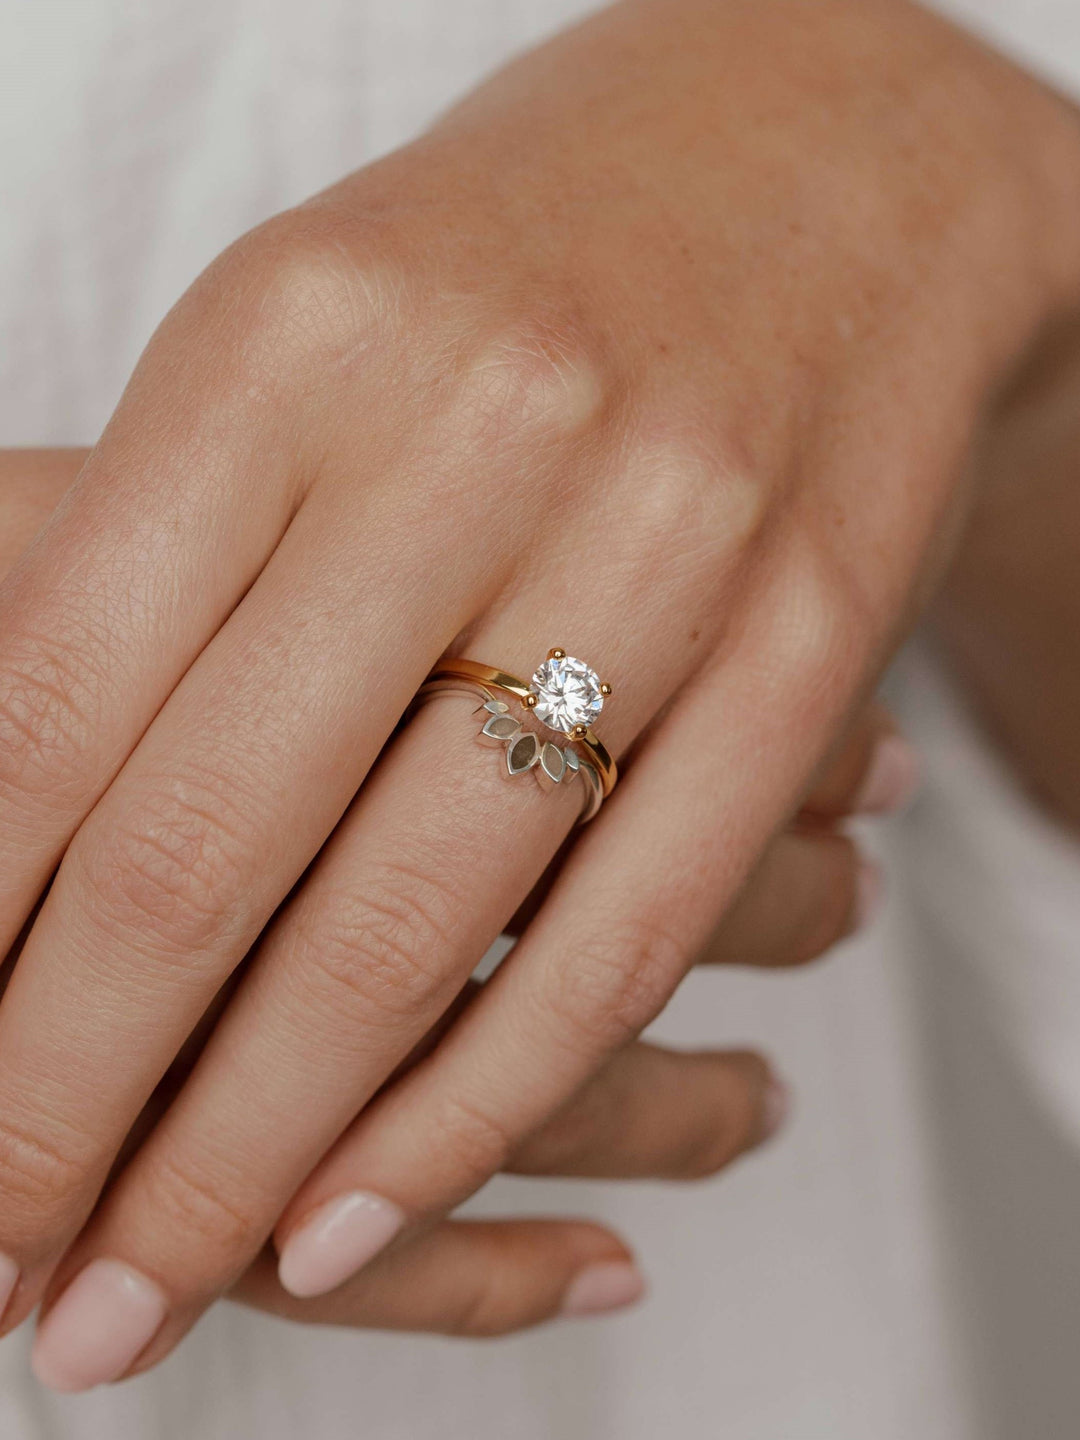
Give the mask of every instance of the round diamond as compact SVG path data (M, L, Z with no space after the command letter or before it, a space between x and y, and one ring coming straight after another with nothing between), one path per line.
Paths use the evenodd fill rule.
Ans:
M581 660L568 656L560 659L550 658L541 665L532 677L530 688L538 699L533 714L550 728L569 734L577 724L591 726L602 709L604 699L599 678L595 672Z

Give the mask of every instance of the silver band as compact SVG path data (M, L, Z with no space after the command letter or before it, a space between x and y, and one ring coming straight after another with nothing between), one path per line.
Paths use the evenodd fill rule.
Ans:
M510 703L484 684L456 678L432 678L422 686L410 708L410 713L421 703L440 694L458 694L481 699L473 714L483 720L476 737L487 744L501 746L504 750L506 773L513 778L531 771L542 788L548 789L573 783L580 777L583 799L578 823L585 823L596 815L604 798L604 786L597 768L577 751L572 742L560 745L535 733L513 714Z

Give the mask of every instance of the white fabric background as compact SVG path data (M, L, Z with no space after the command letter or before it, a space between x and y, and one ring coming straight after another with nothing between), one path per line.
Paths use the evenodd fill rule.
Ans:
M705 1440L1073 1440L1080 1431L1080 1372L1073 1355L1080 1316L1080 966L1080 850L1035 816L988 755L925 662L913 657L894 677L897 700L928 757L931 783L916 809L883 836L893 881L885 921L827 967L799 976L700 975L690 980L657 1029L685 1044L752 1040L774 1052L799 1091L796 1121L780 1143L722 1180L690 1189L499 1182L478 1203L485 1208L557 1208L612 1217L639 1246L654 1289L644 1308L614 1322L567 1325L491 1345L304 1330L221 1306L153 1377L76 1400L44 1396L27 1377L24 1335L0 1345L0 1435L5 1440L513 1440ZM0 29L0 445L82 442L98 433L153 325L201 267L240 231L408 137L501 58L591 8L574 0L2 0ZM1080 0L972 0L949 7L989 28L1061 80L1080 84Z

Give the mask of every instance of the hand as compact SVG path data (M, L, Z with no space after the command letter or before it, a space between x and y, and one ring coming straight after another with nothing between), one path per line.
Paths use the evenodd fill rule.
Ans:
M240 242L191 290L154 340L75 490L0 592L0 911L10 944L59 863L0 1012L0 1244L21 1277L6 1323L17 1324L47 1287L55 1374L76 1331L117 1334L150 1365L251 1262L311 1167L336 1143L278 1225L286 1276L305 1289L287 1244L302 1221L346 1192L368 1196L338 1258L337 1279L400 1229L441 1217L496 1169L658 1011L790 815L935 577L958 506L958 465L981 405L1042 324L1077 296L1077 127L1065 106L940 23L886 0L780 0L772 6L680 0L622 5L510 69L425 139ZM429 1058L370 1103L532 887L575 820L571 792L504 786L450 702L429 706L386 748L398 718L435 659L448 650L528 673L551 642L599 661L616 687L603 737L630 760L621 789L575 845L515 955ZM131 1122L201 1014L261 934L258 954L187 1084L80 1235ZM102 1259L143 1278L95 1300L78 1272Z
M502 1333L554 1316L603 1312L631 1302L641 1294L642 1280L624 1244L607 1230L579 1220L442 1221L385 1254L327 1296L300 1300L281 1287L272 1255L264 1251L233 1287L232 1298L299 1322L479 1335ZM520 1174L695 1179L715 1173L774 1133L786 1110L786 1092L759 1057L748 1052L679 1053L639 1041L629 1044L511 1156L507 1168ZM836 830L836 823L854 811L879 812L901 804L912 777L883 712L867 710L820 774L797 821L772 845L728 917L698 958L701 964L796 964L815 957L855 926L852 879L861 875L864 907L879 884L873 867L858 865L853 845ZM74 480L87 454L73 451L0 451L0 575L10 568ZM224 994L202 1021L137 1121L120 1158L129 1159L186 1080L228 998ZM472 983L411 1059L431 1053L440 1037L481 991Z
M609 1232L583 1221L537 1220L442 1222L390 1251L347 1284L322 1297L300 1301L281 1287L272 1258L264 1252L232 1288L233 1298L302 1322L481 1334L502 1333L559 1313L573 1315L606 1311L637 1299L643 1283L624 1245ZM509 1159L508 1169L525 1174L694 1179L714 1173L775 1132L786 1110L786 1092L757 1055L735 1052L679 1053L634 1041L618 1054ZM913 776L884 713L871 708L824 767L795 824L771 846L727 918L699 958L699 963L795 964L815 957L854 927L852 876L857 901L865 908L879 884L873 866L856 867L856 851L835 825L853 811L878 812L901 805ZM71 451L0 451L0 576L10 568L74 480L87 454ZM200 1023L128 1135L117 1169L127 1162L185 1082L229 997L225 991ZM481 988L473 983L427 1036L411 1062L429 1053ZM5 983L18 952L12 951L0 980Z

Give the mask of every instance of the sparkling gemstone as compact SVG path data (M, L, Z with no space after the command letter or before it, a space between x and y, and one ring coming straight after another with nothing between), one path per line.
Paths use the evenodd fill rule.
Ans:
M561 659L548 658L532 676L530 688L538 699L533 714L552 730L569 734L578 723L591 726L600 713L604 701L599 676L581 660L568 656Z

